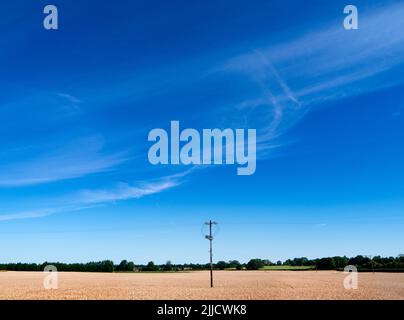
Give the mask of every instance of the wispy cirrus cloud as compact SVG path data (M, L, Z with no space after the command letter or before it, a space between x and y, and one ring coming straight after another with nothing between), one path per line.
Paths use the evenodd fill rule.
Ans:
M161 177L147 181L142 181L133 183L121 182L109 187L96 189L83 189L71 194L62 196L58 199L53 199L54 205L46 208L35 208L35 209L9 213L0 212L0 221L7 221L25 219L39 218L59 213L79 211L95 207L107 205L121 201L133 199L138 199L163 192L181 185L185 182L185 177L196 169L193 168L179 173Z
M136 199L142 198L142 197L162 192L177 186L182 183L180 181L171 179L161 179L163 180L153 183L142 183L139 185L133 185L126 183L118 183L114 188L110 189L84 190L80 191L77 197L77 201L84 204L96 204L114 202L123 200Z
M103 153L104 142L102 136L92 136L71 142L51 152L46 152L34 156L30 159L14 162L11 164L0 164L0 187L17 187L41 184L82 177L87 175L111 170L128 159L127 152Z
M72 95L65 93L58 93L57 95L60 97L65 99L66 101L66 103L62 104L62 106L67 112L74 113L81 111L80 106L82 102L80 99Z
M5 119L13 125L12 128L19 128L18 123L15 123L15 119L19 119L21 123L24 127L34 126L38 124L46 125L50 123L58 122L62 122L79 114L81 110L82 102L80 98L64 92L60 92L58 93L46 91L32 92L32 90L23 90L18 97L14 97L8 101L4 102L1 106L0 111L0 116Z
M231 110L225 115L240 122L246 123L245 127L258 128L258 157L262 156L263 151L268 151L281 145L276 139L299 121L307 113L324 102L373 91L385 87L391 86L404 81L403 77L389 77L390 74L403 72L404 54L404 37L403 28L404 4L400 3L384 7L377 11L360 13L360 30L344 30L341 23L342 17L318 31L318 25L314 31L298 36L288 34L285 41L255 48L241 55L230 58L221 65L220 71L227 75L236 74L253 85L257 90L238 92L231 92ZM123 152L105 152L102 138L89 138L88 140L74 142L53 152L43 152L33 157L7 164L0 164L0 187L14 187L40 184L82 177L91 174L112 170L127 160L127 154ZM181 184L183 179L172 177L144 183L119 183L111 187L81 190L73 195L71 201L51 209L20 213L20 217L38 216L71 210L87 205L95 205L131 199L137 199L173 188ZM100 90L97 86L84 100L89 100L98 106L99 101L112 100L114 105L133 96L138 97L154 97L156 83L163 88L157 92L161 95L175 93L187 86L192 79L209 84L210 73L201 77L196 76L201 70L185 69L181 77L177 76L178 68L171 68L177 72L158 72L143 79L117 85L107 90ZM25 110L28 105L40 105L44 100L47 106L40 110L28 109L40 119L46 119L41 115L48 115L52 111L52 119L59 119L67 114L59 112L64 105L74 110L82 104L81 99L66 93L60 93L50 97L42 95L31 97L15 105L9 105L4 109ZM137 83L142 84L140 92L133 90ZM234 105L234 96L239 97L239 104ZM202 66L211 65L209 60ZM153 81L162 77L164 81ZM30 116L26 122L32 123ZM7 215L10 219L16 216Z
M22 219L37 218L42 217L55 213L55 209L38 209L40 210L35 210L18 212L14 213L6 214L0 214L0 222L3 221L19 220Z
M313 108L325 102L365 93L403 83L404 77L396 76L403 72L404 60L404 19L404 3L397 3L371 11L361 10L360 15L360 30L345 30L341 23L343 16L319 31L315 30L283 42L261 47L232 58L222 66L222 71L244 75L259 87L261 93L241 101L238 108L242 114L248 108L248 113L252 118L258 113L265 122L261 126L260 144L262 150L273 145L273 140L281 135ZM250 111L255 109L256 113Z

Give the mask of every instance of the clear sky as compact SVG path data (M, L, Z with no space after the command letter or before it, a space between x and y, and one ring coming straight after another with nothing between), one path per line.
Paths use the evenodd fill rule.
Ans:
M395 256L404 252L404 3L400 1L355 1L359 11L359 30L344 30L343 25L345 1L56 1L51 1L59 8L59 31L46 31L42 24L45 1L0 1L0 262L86 261L108 259L118 262L123 258L142 264L153 259L157 263L205 262L209 256L202 223L208 219L219 221L215 242L214 260L263 258L275 261L301 256L312 258L336 255L378 254ZM186 166L153 166L148 161L148 132L155 128L169 128L171 120L179 120L182 128L257 128L257 172L251 176L237 176L235 166L190 167Z

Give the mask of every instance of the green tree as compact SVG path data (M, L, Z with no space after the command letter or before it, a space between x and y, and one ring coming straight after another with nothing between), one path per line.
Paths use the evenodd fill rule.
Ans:
M370 259L367 257L361 256L363 255L359 255L353 258L349 259L349 263L350 265L354 265L358 267L362 267L366 265L370 265Z
M264 264L262 260L260 259L251 259L247 264L247 269L250 270L258 270L264 267Z
M164 266L163 269L165 271L172 271L173 269L173 268L172 264L170 260L168 260Z
M159 270L158 266L155 265L153 261L152 261L148 262L148 263L144 269L146 271L157 271Z
M134 271L135 267L134 262L128 262L127 267L127 271Z
M118 266L117 267L117 271L128 271L128 261L126 260L122 260Z
M227 268L227 263L224 261L220 261L216 263L215 266L216 268L220 270L225 270L223 269Z
M292 266L292 260L291 259L287 259L284 263L284 265L291 266Z
M336 267L334 259L330 257L326 258L323 258L318 260L317 263L317 268L320 270L332 270L336 269Z
M114 270L114 265L113 261L110 260L106 260L102 262L102 268L103 272L113 272Z
M266 259L262 260L262 261L265 266L270 266L274 264L270 261L271 260Z
M230 262L229 260L228 266L229 268L233 268L238 269L241 265L241 263L237 260L231 260Z
M349 259L347 257L335 256L333 259L335 263L336 268L341 269L345 268L349 263Z

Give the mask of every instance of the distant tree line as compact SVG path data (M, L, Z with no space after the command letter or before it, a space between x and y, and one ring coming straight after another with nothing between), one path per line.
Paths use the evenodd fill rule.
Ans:
M71 264L56 262L45 262L41 264L31 263L16 263L0 264L0 270L13 271L43 271L46 266L51 265L55 266L58 271L63 271L67 272L71 271L80 272L113 272L115 269L114 263L109 260L104 260L106 261L83 263L71 263Z
M314 262L318 269L323 270L341 270L347 265L352 265L356 266L358 270L362 270L371 271L369 270L382 271L397 270L404 271L404 255L400 255L396 257L387 257L375 256L371 258L363 255L358 255L358 256L351 258L337 256L318 259L317 258Z
M360 255L352 258L337 256L310 260L304 257L291 259L274 263L266 259L252 259L246 263L241 263L236 260L226 261L219 261L213 265L215 270L257 270L265 268L267 266L274 266L311 267L318 270L343 270L346 265L353 265L357 267L359 271L404 271L404 254L397 257L386 257L376 256L371 258ZM0 264L0 270L13 271L43 271L46 265L52 265L56 267L58 271L70 272L131 272L136 271L149 272L164 271L168 272L194 270L206 270L210 268L210 264L174 264L168 261L164 264L159 265L151 261L145 265L135 265L134 262L123 260L117 265L108 259L103 261L84 263L75 263L45 262L41 264L31 263L16 263Z
M318 270L342 270L348 265L353 265L357 267L359 271L369 271L367 270L384 271L395 270L404 271L404 255L400 255L396 257L387 257L375 256L371 258L363 255L359 255L355 257L349 258L345 256L338 256L315 259L311 260L305 257L290 259L283 262L279 261L275 263L269 262L268 260L252 259L245 265L246 269L255 270L261 269L267 266L310 266Z

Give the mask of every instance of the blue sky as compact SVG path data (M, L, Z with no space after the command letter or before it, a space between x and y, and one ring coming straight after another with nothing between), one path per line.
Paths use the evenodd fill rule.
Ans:
M203 237L202 223L209 218L219 221L215 244L215 260L262 258L274 260L303 256L311 258L336 255L377 254L394 256L404 252L404 201L403 192L404 170L404 4L399 1L355 1L359 11L359 30L345 30L342 25L345 1L203 1L153 1L145 3L119 0L112 3L95 1L52 1L59 8L59 31L46 31L42 24L45 1L18 1L1 2L0 50L0 261L86 261L103 259L166 262L206 262L209 244ZM253 176L237 176L235 166L190 167L186 166L152 166L147 159L149 131L155 128L169 128L171 120L179 120L182 128L257 128L257 170Z

